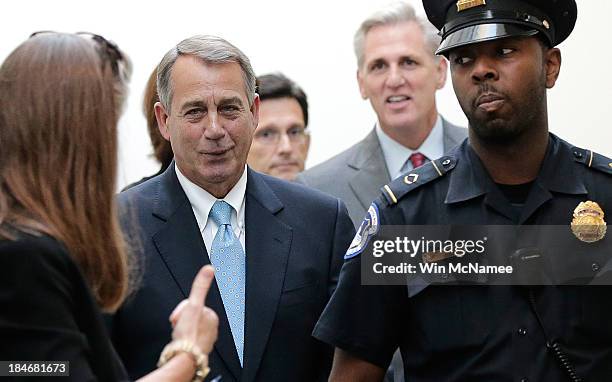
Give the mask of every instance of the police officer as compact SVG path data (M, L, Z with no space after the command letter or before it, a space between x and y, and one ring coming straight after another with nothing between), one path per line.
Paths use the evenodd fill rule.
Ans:
M330 381L380 381L395 349L400 346L407 381L603 381L612 379L612 292L609 287L555 285L534 287L487 285L442 286L432 284L399 286L361 285L361 253L372 237L386 225L554 225L576 229L576 238L585 246L611 242L605 235L605 211L612 211L612 160L588 150L576 147L549 133L545 92L554 86L560 72L561 52L555 47L569 36L575 24L577 9L573 0L423 0L430 21L441 31L442 40L438 53L449 57L453 83L460 104L469 121L469 139L448 155L403 176L381 189L381 195L373 204L345 258L338 287L315 328L314 336L337 347ZM574 265L593 273L592 279L599 277L608 265L586 255ZM583 236L571 221L588 217L595 227L595 238ZM564 259L552 258L555 263Z

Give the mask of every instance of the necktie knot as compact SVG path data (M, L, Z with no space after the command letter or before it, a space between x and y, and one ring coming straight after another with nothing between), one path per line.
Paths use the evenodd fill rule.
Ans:
M227 225L231 224L231 213L232 207L226 202L222 200L217 200L213 205L209 215L218 226Z
M409 158L409 159L412 164L414 169L415 169L423 165L428 159L426 156L419 152L414 152L416 153L411 154Z

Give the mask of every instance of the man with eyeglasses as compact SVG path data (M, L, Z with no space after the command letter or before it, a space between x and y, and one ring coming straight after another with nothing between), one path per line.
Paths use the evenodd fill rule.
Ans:
M260 118L249 153L247 162L254 170L286 180L294 180L297 174L304 170L305 163L310 145L310 137L306 129L308 122L308 107L306 94L297 84L282 74L277 73L258 76L258 92L261 101L260 110Z

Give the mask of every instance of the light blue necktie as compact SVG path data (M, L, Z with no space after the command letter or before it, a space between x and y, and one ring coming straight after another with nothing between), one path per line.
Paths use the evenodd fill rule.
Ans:
M214 204L209 215L218 226L218 230L212 243L210 254L210 259L215 268L215 276L221 295L241 365L243 365L244 335L245 300L245 253L239 240L234 233L231 224L231 214L232 208L226 201L218 200Z

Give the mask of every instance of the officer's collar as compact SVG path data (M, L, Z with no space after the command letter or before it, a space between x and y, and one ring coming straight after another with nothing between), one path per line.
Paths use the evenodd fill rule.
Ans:
M576 171L570 145L551 133L549 137L549 142L546 155L544 159L543 164L536 181L541 187L553 192L578 195L588 193L582 178ZM496 187L493 181L480 160L466 139L456 151L458 157L457 166L450 176L450 181L445 203L450 204L466 201L487 194Z
M543 187L553 192L576 195L587 194L588 192L582 176L576 171L577 167L572 152L572 146L552 133L550 133L549 143L547 153L545 158L537 180Z

